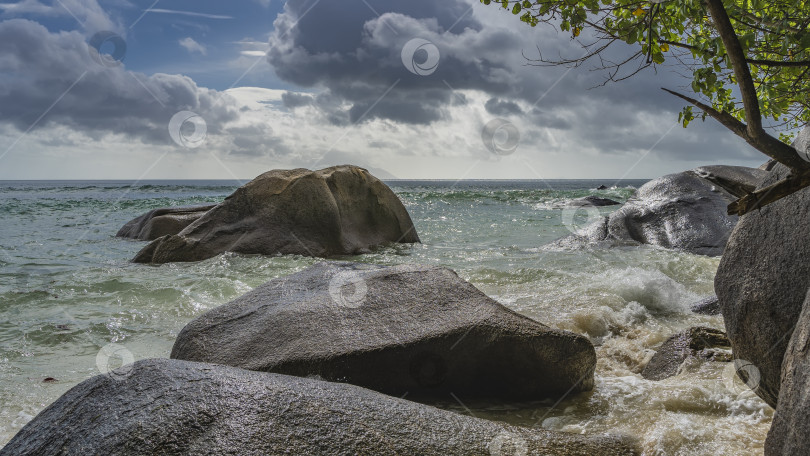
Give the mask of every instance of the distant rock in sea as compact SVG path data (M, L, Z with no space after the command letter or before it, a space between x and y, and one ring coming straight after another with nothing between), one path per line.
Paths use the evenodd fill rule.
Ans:
M397 396L407 393L428 396L456 394L469 398L536 400L592 389L596 357L594 347L586 337L544 325L512 311L492 299L445 267L413 265L381 266L356 263L323 262L290 276L274 279L231 302L211 310L189 323L179 334L171 353L172 358L236 366L248 369L304 376L315 375L325 380L347 382Z
M227 252L250 254L291 254L320 257L366 253L375 247L390 243L416 243L419 239L409 214L400 200L386 185L362 168L346 165L314 171L304 169L276 170L265 173L245 185L176 234L169 234L155 240L140 251L132 261L139 263L158 263L199 261Z
M759 169L731 166L707 166L684 172L664 176L644 184L621 208L581 231L558 240L546 248L572 248L591 243L646 244L703 255L718 256L722 253L729 235L737 221L737 217L727 215L727 206L748 191L752 190L768 173Z
M164 359L148 359L125 366L107 375L98 375L73 387L33 419L0 451L0 455L104 455L127 456L167 455L301 455L320 456L343 455L391 455L450 456L474 455L629 456L641 453L630 437L558 432L537 428L525 428L473 417L385 395L352 385L247 370L225 366Z
M620 205L621 203L608 198L604 198L590 195L580 198L574 200L569 203L570 206L589 207L599 207L616 205Z

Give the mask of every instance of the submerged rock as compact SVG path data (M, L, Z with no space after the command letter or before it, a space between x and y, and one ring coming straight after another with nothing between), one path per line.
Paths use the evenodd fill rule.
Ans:
M238 189L221 203L177 234L162 237L152 242L137 254L133 261L139 263L159 263L203 260L225 252L252 254L292 254L319 257L365 253L374 247L389 243L411 243L420 242L407 210L390 188L363 169L355 166L344 165L313 171L304 169L276 170L265 173Z
M81 383L67 392L33 419L0 451L0 455L114 455L118 456L175 455L337 455L418 455L422 456L524 454L600 456L638 454L635 444L626 437L571 434L517 427L458 414L387 396L357 386L245 370L231 367L153 358L120 368L129 370L119 375L99 375Z
M451 393L467 396L532 400L592 389L596 357L594 348L586 337L546 326L507 309L446 268L429 266L405 265L387 267L355 263L319 263L301 272L270 281L234 301L209 311L191 322L180 332L171 353L172 358L230 365L248 369L304 376L315 375L326 380L346 382L398 396L407 392L429 396Z
M757 368L760 379L756 393L770 405L776 407L780 391L780 380L784 355L800 313L810 284L810 200L810 187L800 191L743 216L732 233L715 277L715 286L726 328L735 356L750 363ZM788 169L782 165L777 165L759 187L771 185L787 175Z
M731 360L730 353L715 349L720 348L730 348L730 342L722 331L706 327L693 327L669 337L661 346L641 373L642 377L649 380L661 380L676 375L681 365L688 359L699 359L711 361L722 361L727 362Z
M569 203L569 205L574 206L580 206L584 207L591 206L598 207L616 205L620 205L621 203L608 198L604 198L590 195L580 198L574 200Z
M718 296L714 296L708 297L694 303L690 307L691 311L697 314L708 315L719 315L721 312Z
M201 217L209 210L217 205L205 205L207 206L161 208L150 211L126 223L118 232L115 236L138 240L147 241L151 241L163 236L176 234Z
M622 207L586 229L563 238L551 244L549 248L569 248L591 243L634 244L646 244L698 254L714 256L721 255L729 235L737 221L737 217L727 215L727 206L738 198L739 192L754 188L759 180L768 173L757 169L729 166L708 166L689 171L664 176L644 184Z

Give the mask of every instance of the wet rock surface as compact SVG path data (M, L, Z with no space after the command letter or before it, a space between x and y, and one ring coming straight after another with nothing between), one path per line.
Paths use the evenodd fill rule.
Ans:
M532 400L592 389L596 359L595 350L586 337L548 327L512 311L490 298L446 268L429 266L403 265L389 267L352 263L323 262L292 275L270 281L234 301L209 311L191 322L179 333L171 354L172 358L230 365L249 369L303 376L316 375L323 379L350 383L398 396L407 392L428 395L462 394L466 396Z
M721 312L718 296L712 296L703 299L694 303L690 306L690 310L696 314L707 315L719 315Z
M217 205L207 205L204 206L159 208L148 212L126 223L115 236L144 241L151 241L164 236L177 234Z
M731 355L728 351L719 349L730 349L730 343L725 334L721 330L705 327L693 327L672 336L665 341L659 348L656 353L641 373L642 377L649 380L662 380L677 374L681 365L690 358L711 361L719 361L726 362L731 361Z
M638 455L634 442L625 437L570 434L516 427L458 414L387 396L356 386L240 369L231 367L162 359L149 359L123 367L109 375L99 375L83 382L70 390L31 421L0 451L0 455L217 455L228 454L251 455L287 454L320 456L357 454L442 456L449 455L534 454L567 456Z
M806 188L743 216L732 233L715 277L715 287L726 328L735 356L752 364L756 367L761 378L756 393L770 405L776 407L779 394L782 371L782 361L793 331L801 313L810 282L810 234L810 189ZM776 165L759 188L766 187L784 178L789 170L782 165Z
M599 207L616 205L620 205L622 203L608 198L604 198L591 195L574 200L568 204L572 206L587 207L591 206L595 207Z
M727 206L738 198L737 194L754 188L766 172L758 169L730 166L707 166L684 172L664 176L644 184L621 208L581 231L563 238L551 244L551 248L573 248L592 243L607 243L619 245L646 244L703 255L721 256L730 233L737 221L737 217L727 215Z
M234 193L177 234L164 236L155 240L139 252L133 260L137 263L158 263L200 261L227 252L250 254L293 254L317 257L325 257L366 253L375 247L391 243L416 243L419 239L409 214L402 203L389 187L362 168L346 165L314 171L304 169L276 170L265 173L238 189Z

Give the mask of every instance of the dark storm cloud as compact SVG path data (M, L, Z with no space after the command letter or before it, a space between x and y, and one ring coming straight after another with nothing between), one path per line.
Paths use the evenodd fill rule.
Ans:
M485 103L485 108L489 113L497 116L518 115L523 114L523 111L517 103L496 98L491 98Z
M517 113L513 99L541 105L571 103L575 98L588 97L583 92L602 81L599 75L570 72L565 68L539 68L528 66L526 56L536 57L536 49L524 49L526 35L536 37L546 55L581 55L577 44L549 29L537 31L524 26L514 19L515 29L482 24L471 11L471 4L461 0L412 0L408 2L372 1L368 5L362 0L312 3L304 0L290 0L275 22L275 31L271 38L268 60L282 79L304 87L322 87L350 103L369 106L384 95L389 104L403 103L410 114L398 115L391 109L373 112L369 116L389 118L412 123L427 123L442 117L442 107L454 100L453 90L480 90L498 98L487 107L491 113L507 111ZM435 45L441 55L435 73L423 76L410 73L403 64L401 53L404 45L414 38L426 39ZM605 90L597 96L648 105L651 86L629 90ZM426 119L414 117L418 105L424 112ZM494 7L485 11L498 12Z
M0 22L0 120L9 123L24 132L36 123L36 129L52 125L64 125L97 139L108 133L123 134L150 143L171 144L167 124L176 111L187 110L197 112L206 120L209 132L217 133L222 123L237 117L230 96L220 100L221 93L197 86L192 79L179 75L155 74L151 76L126 71L123 66L106 67L91 58L85 38L77 32L50 33L44 26L32 21L17 19Z
M290 109L294 109L300 107L312 105L314 101L314 97L310 95L306 94L301 94L293 92L285 92L282 96L282 101L285 107Z
M365 118L382 117L406 123L425 124L445 117L442 107L465 98L454 97L453 89L479 89L494 93L511 93L514 86L508 83L511 76L511 62L503 58L502 46L518 46L514 36L497 29L485 29L472 15L468 4L457 1L440 2L421 0L402 2L371 0L368 7L362 0L343 2L320 2L299 19L298 13L307 9L311 2L293 1L287 2L286 11L277 18L268 58L280 77L303 87L326 87L331 94L353 104L349 111L350 121L356 121L373 106ZM438 69L428 77L410 73L403 64L401 53L403 46L413 38L425 39L436 45L441 56ZM425 57L416 53L417 62Z
M530 66L527 57L539 57L537 47L547 56L577 57L583 54L579 46L566 34L543 28L530 29L511 17L513 27L496 26L489 21L502 11L491 7L469 13L472 3L462 0L415 0L396 2L385 0L352 0L316 3L312 0L289 0L275 23L275 31L270 40L269 62L282 79L300 86L319 89L340 102L319 105L331 122L336 124L379 118L412 124L427 124L448 118L448 106L466 101L457 91L470 89L484 92L490 96L484 107L493 116L524 116L539 128L562 130L577 137L584 147L593 147L610 154L643 151L653 146L675 121L683 103L659 90L662 86L680 90L689 83L669 68L661 66L659 73L648 70L628 81L600 87L606 73L588 71L589 66L575 69ZM700 127L702 138L697 141L692 133L677 132L656 147L656 151L673 159L700 155L699 149L707 148L716 157L739 156L742 143L728 136L728 132L717 124L708 123ZM425 76L414 75L406 69L401 59L402 46L414 37L428 40L439 49L440 59L436 72ZM605 56L615 61L623 60L633 48L618 44Z

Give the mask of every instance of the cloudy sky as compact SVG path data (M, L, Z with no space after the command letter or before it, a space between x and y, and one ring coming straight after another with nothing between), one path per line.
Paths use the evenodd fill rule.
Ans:
M182 178L247 179L272 168L305 167L315 169L344 162L367 167L380 177L448 179L559 178L649 178L706 164L760 165L766 159L711 121L695 122L686 130L676 124L683 103L658 88L683 89L689 83L667 64L625 82L595 88L605 75L586 68L541 68L526 64L541 51L546 55L578 55L582 52L569 36L544 27L532 29L507 12L472 0L244 0L237 2L199 0L0 0L0 179L161 179Z

